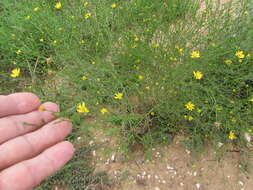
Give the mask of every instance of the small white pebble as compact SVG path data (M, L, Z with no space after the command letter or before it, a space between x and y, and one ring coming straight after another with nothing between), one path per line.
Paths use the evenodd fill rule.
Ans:
M90 141L89 144L90 146L94 144L94 141Z
M95 150L92 152L93 156L96 156L96 151Z
M197 189L199 189L201 185L198 183L196 185Z
M158 179L158 177L159 176L155 175L155 179Z
M115 154L113 154L111 158L112 161L115 161Z
M164 180L161 182L164 184L167 182Z
M182 182L180 182L180 186L184 186L184 183Z
M195 172L194 171L193 176L197 176L197 172Z
M161 180L158 180L158 183L161 183Z
M186 153L188 154L192 153L187 149L186 148Z
M167 164L167 169L170 170L174 170L174 168L168 165Z
M228 178L230 178L229 174L227 177Z
M159 187L155 187L155 190L160 190L160 188Z
M150 175L147 176L149 180L151 177L151 175Z
M241 181L238 181L238 184L242 186L245 184Z
M77 140L80 141L81 139L81 137L77 137ZM56 188L56 190L57 190L57 189Z
M145 176L146 174L145 170L144 172L141 174Z
M244 136L247 141L247 142L251 142L251 137L249 133L245 133Z
M224 145L223 143L219 142L218 142L217 146L220 148Z

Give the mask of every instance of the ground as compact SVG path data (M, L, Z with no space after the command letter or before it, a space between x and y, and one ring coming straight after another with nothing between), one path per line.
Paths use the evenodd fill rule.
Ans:
M251 175L251 171L246 171L243 165L245 159L243 154L233 148L233 146L227 146L220 144L217 147L206 145L204 152L199 155L193 153L186 149L182 142L185 137L176 136L171 144L165 146L161 146L152 149L149 159L143 154L143 147L137 144L133 147L131 156L127 161L122 155L120 149L117 144L117 141L114 137L106 135L103 131L93 130L93 134L97 137L89 142L90 146L96 147L96 150L91 151L92 157L91 166L95 168L94 174L100 172L105 171L109 176L110 180L114 182L113 185L105 186L104 189L119 190L117 189L128 190L165 190L169 189L178 190L192 190L196 189L205 190L224 190L228 189L233 190L251 190L253 186L253 180ZM253 164L253 157L247 157L247 164ZM79 142L84 139L79 138Z

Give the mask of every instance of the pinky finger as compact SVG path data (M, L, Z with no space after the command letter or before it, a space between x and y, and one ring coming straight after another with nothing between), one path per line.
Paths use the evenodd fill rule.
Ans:
M11 167L4 170L0 174L0 189L9 190L26 190L31 189L42 182L46 178L54 173L60 169L72 158L74 151L73 145L66 141L57 144L51 147L36 157L32 159L21 162Z

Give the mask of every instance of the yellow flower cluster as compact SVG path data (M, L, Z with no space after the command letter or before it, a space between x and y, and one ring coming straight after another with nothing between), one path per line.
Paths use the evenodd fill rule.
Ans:
M77 112L82 113L89 113L89 110L86 106L84 102L82 102L78 104L77 107Z

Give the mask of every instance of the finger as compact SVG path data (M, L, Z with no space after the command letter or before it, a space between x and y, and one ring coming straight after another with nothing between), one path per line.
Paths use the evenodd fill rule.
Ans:
M45 111L39 111L39 110L31 112L26 114L20 115L10 116L0 119L0 144L15 137L23 135L29 132L31 132L37 129L47 123L55 119L57 117L52 113L59 112L59 108L57 104L51 102L47 102L41 105L45 108Z
M3 171L0 175L0 189L7 190L26 190L31 189L35 186L39 184L42 180L51 175L61 168L71 159L73 155L74 149L72 144L68 142L62 142L48 149L36 157L32 159L19 163Z
M71 131L72 127L70 121L61 121L60 119L52 122L46 125L40 129L35 131L8 141L0 146L0 170L8 167L19 162L24 160L29 159L37 155L43 151L47 148L63 140Z
M31 93L13 93L15 94L7 95L8 96L1 95L0 98L0 117L17 114L22 114L30 112L34 110L40 105L40 101L38 97L35 95Z

